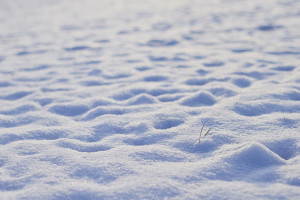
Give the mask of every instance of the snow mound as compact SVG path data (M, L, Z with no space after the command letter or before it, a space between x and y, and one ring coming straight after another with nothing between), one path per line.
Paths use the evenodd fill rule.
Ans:
M245 146L239 149L227 158L226 161L232 165L236 165L239 166L239 165L252 169L262 168L271 166L276 165L281 165L285 164L285 160L280 157L280 156L273 152L265 146L261 144L257 143L253 143Z
M130 105L134 105L149 104L153 104L158 102L155 97L152 96L147 94L142 94L138 95L134 97L131 99L130 100L128 103Z
M216 102L215 98L210 94L205 92L200 92L199 94L193 95L182 100L180 104L186 106L192 107L205 106L211 106L215 104Z

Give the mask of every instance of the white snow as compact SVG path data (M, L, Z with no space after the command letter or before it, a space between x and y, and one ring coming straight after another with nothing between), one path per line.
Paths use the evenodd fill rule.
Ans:
M153 0L149 1L127 0L79 0L75 1L61 0L28 0L0 1L0 199L209 199L214 200L239 199L300 199L300 37L300 2L296 0L268 0L260 1L212 0L208 1L188 0ZM203 132L199 142L200 131L204 124ZM210 133L204 135L211 128Z

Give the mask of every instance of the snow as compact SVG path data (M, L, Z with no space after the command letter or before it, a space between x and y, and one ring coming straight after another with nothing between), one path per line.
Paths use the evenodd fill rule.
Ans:
M209 199L213 200L230 199L300 199L300 65L300 2L296 0L271 0L259 1L213 0L209 1L153 0L149 1L127 0L98 0L59 1L58 0L0 1L0 199ZM203 126L203 133L198 141Z

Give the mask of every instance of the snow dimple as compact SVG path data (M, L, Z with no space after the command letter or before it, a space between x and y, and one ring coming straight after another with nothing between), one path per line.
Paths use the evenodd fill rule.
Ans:
M136 146L140 146L151 145L155 144L160 143L171 138L172 138L172 136L165 134L147 134L149 135L145 135L139 136L135 138L128 138L123 141L125 143L129 145ZM142 132L144 131L139 131Z
M50 108L49 111L56 114L66 116L74 116L81 115L85 113L89 110L89 107L85 105L80 105L80 104L78 105L55 105Z
M198 86L204 85L214 80L204 79L190 79L185 82L187 85L200 85Z
M219 88L214 88L210 89L210 91L214 96L218 96L231 97L237 95L237 92L233 91L233 90L221 87L217 87Z
M270 103L266 104L260 104L254 105L242 104L238 104L234 106L233 110L237 113L241 115L248 116L257 116L270 113L275 112L275 110L278 110L278 108L282 109L282 106L274 104L269 104Z
M171 102L176 101L182 98L184 96L179 94L171 95L165 94L167 95L162 95L158 97L158 100L161 102Z
M271 150L282 158L286 160L288 160L292 158L296 155L297 152L299 152L300 148L299 144L297 144L297 141L293 139L282 139L284 140L269 142L268 141L265 145Z
M69 173L70 176L77 179L86 179L94 181L96 183L107 184L112 182L118 179L122 174L126 174L130 173L130 170L126 170L124 169L120 171L121 167L122 169L122 164L113 163L116 165L110 166L99 166L95 165L96 163L92 164L88 163L82 163L82 164L75 166L70 166Z
M300 53L300 51L292 51L294 50L290 51L288 50L286 51L275 51L267 52L267 54L278 56L282 56L293 55L299 55Z
M172 28L172 24L165 22L158 22L160 23L156 23L152 25L152 29L156 31L166 31Z
M20 92L15 92L7 95L5 96L0 96L0 99L9 100L18 100L27 96L33 93L34 92L26 91L18 91Z
M0 88L3 87L7 87L15 85L10 82L6 81L1 81L0 84Z
M165 47L177 45L179 42L175 40L151 40L147 42L147 46L152 47Z
M63 87L57 88L44 87L40 89L43 93L50 93L61 92L72 91L70 90L72 89Z
M142 71L140 72L146 71L151 69L151 67L145 66L141 66L134 68L138 71Z
M46 65L41 65L31 68L25 68L22 70L29 72L37 71L42 70L48 69L50 66Z
M168 58L164 56L149 56L149 60L155 62L161 62L168 61Z
M73 140L61 140L57 142L57 146L64 148L66 148L74 150L80 152L93 152L106 151L112 148L104 145L99 144L95 144L85 143L84 142Z
M182 100L180 104L186 106L192 107L205 106L211 106L215 104L216 102L215 98L211 95L208 93L204 92L200 92L199 94L193 95Z
M140 152L138 152L132 155L131 156L135 158L135 159L139 161L150 162L183 162L185 159L185 157L183 153L178 151L162 150L157 150L153 149L155 150Z
M168 77L166 76L161 76L155 75L153 76L149 76L144 78L144 81L149 82L155 82L164 81L168 79Z
M93 69L95 70L91 70L88 74L88 76L98 76L103 72L99 69Z
M131 134L141 134L147 132L149 128L147 124L143 123L138 123L130 122L132 123L115 122L113 123L103 122L92 127L92 133L89 135L85 137L84 141L89 142L95 142L100 141L105 138L116 134L120 134L124 135ZM105 119L102 120L105 121Z
M206 67L220 67L226 64L222 61L213 61L204 63L202 64Z
M90 48L89 46L73 46L75 47L69 47L64 49L67 51L79 51L91 49Z
M238 79L234 79L233 82L236 86L243 88L245 88L251 86L251 81L247 79L243 78L236 78Z
M164 118L159 118L158 120L154 122L154 127L157 129L168 129L174 127L179 126L179 125L184 123L184 120L180 119Z
M231 51L234 53L242 53L251 52L254 50L250 48L242 48L240 49L232 49Z
M106 74L102 75L104 78L109 80L110 79L118 79L130 77L132 75L125 73L119 73L115 74Z
M160 88L154 88L156 89L149 90L147 93L153 96L158 96L168 94L173 94L180 93L181 90L177 89L171 89L173 88L168 89Z
M10 133L4 134L0 136L0 144L8 144L12 142L24 140L54 140L65 137L69 134L68 133L62 130L54 129L48 129L46 130L36 130L30 131L26 133L22 134L18 134Z
M223 82L227 81L227 78L223 79L210 78L206 79L197 79L193 78L195 79L189 79L185 82L187 85L196 86L200 86L205 85L209 83L216 82Z
M29 116L14 117L4 118L0 117L0 127L9 128L17 127L26 125L31 124L39 120L37 117L32 116L28 115Z
M2 145L7 144L11 142L16 141L22 139L21 137L15 134L2 134L0 137L1 141L0 139L0 142Z
M0 181L0 190L3 191L15 191L23 189L26 185L29 180L27 179L16 179L14 180Z
M41 140L56 140L56 139L65 137L69 134L66 131L54 129L53 130L49 129L50 130L39 130L31 131L24 135L24 138L28 139Z
M267 78L267 77L275 75L273 74L275 73L266 72L252 71L250 72L236 72L233 74L241 75L253 78L258 80L262 80Z
M96 65L101 63L101 61L97 60L89 60L87 61L80 62L76 62L72 65L77 66L81 66L92 65Z
M277 94L271 95L275 98L277 98L283 100L289 100L296 101L300 101L300 93L296 91L289 91L291 92L287 92L282 94Z
M17 53L16 52L16 56L26 56L38 54L42 54L47 53L47 50L39 50L35 51L21 51Z
M198 69L200 70L197 70L197 73L202 76L204 76L210 73L210 72L202 69Z
M93 80L95 81L91 80L88 80L90 81L82 81L80 84L80 85L89 87L92 86L100 86L105 84L99 81Z
M273 31L284 27L280 26L281 25L262 25L260 26L259 26L256 28L260 31Z
M277 119L275 123L282 127L289 128L297 128L297 123L298 125L299 120L296 120L284 117L284 118Z
M31 104L26 104L28 105L23 105L12 109L6 110L0 110L0 114L7 115L16 115L26 113L32 111L34 111L38 109L37 107Z
M295 68L295 66L280 66L272 68L272 70L281 71L288 71L286 72L290 71L293 71Z
M34 100L39 103L41 106L45 106L53 102L54 100L55 99L47 98L43 98L39 99Z
M244 104L238 103L233 107L233 111L241 115L246 116L256 116L273 113L276 112L295 113L299 113L300 111L300 106L296 105L288 106L285 105L285 106L273 103L268 103Z

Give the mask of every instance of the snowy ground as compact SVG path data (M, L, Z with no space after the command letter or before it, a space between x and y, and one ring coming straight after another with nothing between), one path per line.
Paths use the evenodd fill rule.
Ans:
M186 0L151 0L147 1L129 0L83 0L71 1L63 0L27 1L0 1L0 199L216 199L300 199L300 37L300 2L296 0L266 0L262 1L244 0ZM206 124L200 141L199 136L202 124ZM207 136L202 136L211 128Z

